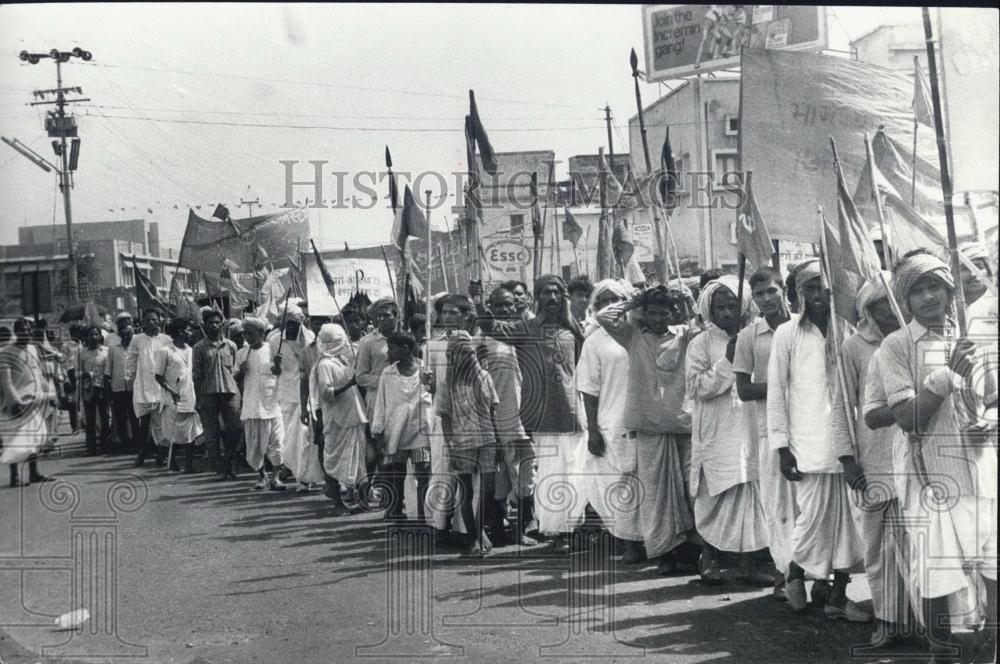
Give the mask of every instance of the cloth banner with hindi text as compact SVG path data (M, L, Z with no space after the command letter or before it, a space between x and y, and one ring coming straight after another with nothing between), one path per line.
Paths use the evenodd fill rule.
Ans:
M837 180L834 174L830 137L835 139L846 181L855 184L867 161L863 133L873 134L881 125L892 136L913 138L913 80L905 73L842 58L803 52L773 51L744 51L741 70L741 163L744 170L753 171L756 199L762 216L767 220L769 233L775 239L818 243L819 225L815 223L816 204L822 205L828 216L835 216L837 208ZM926 130L918 133L917 155L930 162L937 153L933 134Z
M307 210L298 208L278 213L242 219L234 219L229 222L203 219L190 210L178 261L179 265L190 270L218 273L222 270L224 258L236 263L238 272L253 272L265 255L269 257L272 267L288 267L290 263L289 257L294 258L299 250L307 246L309 235L309 219Z
M373 247L343 251L321 251L322 258L336 285L336 303L327 289L318 265L311 254L303 254L305 296L310 315L332 316L339 314L341 306L345 306L356 290L366 293L372 302L384 297L395 297L392 284L398 288L398 250L387 245L386 250L392 272L390 280L380 247Z

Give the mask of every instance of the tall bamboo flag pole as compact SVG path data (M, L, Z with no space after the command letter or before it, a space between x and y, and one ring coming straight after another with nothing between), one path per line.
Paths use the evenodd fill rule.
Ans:
M606 130L608 139L608 160L609 179L615 178L613 169L614 161L614 155L610 107L606 104L605 111ZM614 277L619 276L624 277L625 272L624 265L620 265L614 250L612 247L612 272L609 276ZM608 200L608 213L610 217L610 225L613 230L616 225L615 210L616 206L619 201L612 202ZM621 275L616 274L620 269ZM619 199L621 195L621 191L619 190Z
M915 207L916 168L918 140L918 128L919 124L918 115L914 107L913 137L913 149L911 159L911 207ZM922 73L919 66L918 56L914 55L913 59L914 65L914 77L921 77ZM919 90L922 85L922 80L915 80L914 91ZM914 103L915 106L918 101L915 96Z
M944 135L934 42L929 11L928 7L923 7L922 11L928 61L928 66L934 115L941 180L951 266L955 285L955 299L960 334L964 336L967 330L966 317L966 307L952 200L953 192L949 166L947 147Z
M432 336L432 313L431 294L432 286L433 252L431 222L431 190L425 190L427 231L426 240L427 269L426 273L425 294L425 338L429 340ZM422 357L422 362L426 360L426 352ZM442 275L444 278L444 273L442 269Z
M405 311L408 283L408 274L406 254L406 245L408 240L408 236L404 236L403 241L403 246L398 248L400 252L400 263L402 275L401 284L401 292L397 292L393 284L393 292L396 297L401 313ZM389 183L389 194L391 206L394 218L396 217L398 206L398 191L392 170L392 160L390 151L388 145L385 148L385 161ZM389 267L388 259L383 246L382 250L388 271ZM392 277L390 272L390 284L392 281ZM404 316L400 316L399 320Z
M634 91L636 100L642 145L647 175L651 174L652 170L646 130L644 120L640 88L639 83L638 58L634 48L630 51L630 63L632 75L634 82ZM662 284L667 284L669 275L669 257L663 236L664 230L661 225L658 213L654 209L653 213L654 227L657 243L657 248L661 259L659 263L660 273L659 277ZM678 280L681 275L678 270ZM679 267L679 260L676 261Z
M871 144L867 131L865 131L864 136L871 190L874 200L879 227L882 238L882 247L885 269L891 269L893 264L885 223L884 212L882 205L881 198L875 176L875 171L876 167Z

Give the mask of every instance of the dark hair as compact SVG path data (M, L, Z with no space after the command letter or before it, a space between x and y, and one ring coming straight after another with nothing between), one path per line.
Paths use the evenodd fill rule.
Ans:
M445 304L451 304L459 308L467 315L475 312L475 306L470 298L464 295L458 294L448 294L440 298L442 309L442 311Z
M165 333L172 338L179 334L183 330L191 325L191 320L184 318L172 318L165 327Z
M759 283L767 283L772 282L783 288L783 282L779 273L772 268L767 266L763 266L755 270L751 275L749 279L749 283L751 290Z
M721 269L715 268L707 270L700 275L699 286L702 290L707 283L717 279L725 274Z
M0 343L5 343L11 339L13 335L12 331L9 327L5 326L0 326Z
M422 330L421 329L426 331L426 314L422 313L413 313L410 319L410 331Z
M408 332L407 332L400 331L389 334L386 338L387 345L406 347L412 356L416 351L417 343L414 335Z
M211 309L206 311L202 315L202 321L207 322L209 318L214 317L219 318L220 322L224 320L223 313L216 309Z
M790 305L795 306L798 304L798 295L796 287L795 272L790 272L785 279L785 291Z
M594 286L587 274L579 274L571 278L567 286L568 292L571 296L576 293L580 293L585 295L589 298L593 291Z
M522 281L516 280L508 280L501 283L500 287L511 291L512 293L517 287L521 287L526 294L530 292L526 283Z
M502 293L508 292L513 294L511 289L504 287L506 286L501 285L493 289L490 293L488 298L488 302L492 304L495 303Z
M101 340L103 343L103 336L102 331L100 327L96 325L87 325L83 327L83 339L89 338L93 331L96 330L101 336Z
M154 308L148 308L143 311L142 316L143 321L150 314L155 314L159 318L161 318L160 312Z
M684 304L684 296L681 291L674 289L669 289L665 286L661 284L646 290L642 293L640 302L643 311L647 310L649 306L656 305L662 305L672 307Z

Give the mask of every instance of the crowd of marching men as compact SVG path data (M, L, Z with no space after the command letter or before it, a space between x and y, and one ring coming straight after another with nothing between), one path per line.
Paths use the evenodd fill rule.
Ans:
M432 326L420 314L405 322L394 299L347 304L336 317L310 315L306 301L288 303L273 326L261 318L225 319L218 309L202 308L201 320L165 319L155 310L117 314L114 331L78 325L60 351L25 318L0 337L4 459L29 463L27 479L11 464L11 485L45 480L34 457L55 433L63 365L80 386L88 453L108 452L112 421L118 443L142 467L149 454L172 471L194 473L199 457L212 464L218 481L234 480L242 464L255 473L254 490L323 489L337 517L379 508L389 521L414 519L436 529L440 545L459 543L469 555L486 555L492 547L548 545L568 551L568 536L586 520L600 519L624 565L654 560L661 575L689 568L707 584L739 582L770 588L774 598L801 612L810 601L832 619L874 623L873 645L892 643L924 629L935 661L950 661L963 643L963 657L993 657L997 609L997 271L981 244L961 248L978 273L962 268L969 329L962 336L952 319L956 282L940 258L920 250L899 258L881 283L866 283L856 295L856 329L831 316L829 281L816 258L787 266L788 276L762 266L745 281L713 269L692 282L636 287L626 281L541 276L532 288L513 280L484 293L481 285L435 298ZM846 597L851 574L867 578L874 616ZM405 506L407 473L416 481L415 505Z

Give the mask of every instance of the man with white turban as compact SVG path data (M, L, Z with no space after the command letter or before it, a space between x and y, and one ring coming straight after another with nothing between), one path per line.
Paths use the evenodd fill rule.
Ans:
M769 361L767 411L770 448L779 452L781 473L790 481L797 483L795 492L798 514L793 533L792 554L786 587L789 605L798 613L806 608L805 576L824 581L832 574L835 579L824 612L828 617L866 623L871 617L845 596L851 573L863 570L860 542L851 514L847 488L830 429L834 365L827 347L827 335L836 322L831 318L830 293L824 284L818 260L811 260L800 266L794 276L802 312L777 328Z
M732 363L737 333L749 318L752 301L748 297L738 304L739 279L732 275L724 275L704 285L696 307L707 329L691 341L686 358L687 397L693 401L692 424L692 458L690 478L697 532L706 542L699 565L702 581L711 584L723 583L717 554L718 550L740 553L738 578L752 585L771 585L774 578L756 570L750 553L766 548L768 543L766 521L758 485L758 458L756 429L750 425L750 407L737 397Z
M634 563L642 559L642 536L639 526L639 503L641 491L637 484L637 464L634 439L627 438L623 420L628 394L629 357L626 349L612 338L592 317L609 305L628 301L633 290L626 282L606 278L593 286L587 314L588 328L577 369L577 388L581 393L587 418L588 448L584 463L581 490L585 498L601 518L605 526L624 546L624 561ZM626 325L624 319L614 325Z
M831 417L834 444L844 472L844 479L851 490L852 515L858 531L877 625L871 639L872 646L888 646L908 630L909 617L907 587L909 575L908 556L898 545L906 540L894 475L894 428L886 427L873 430L866 425L862 411L872 358L886 336L900 328L882 281L866 282L859 291L856 303L858 322L857 333L843 341L841 352L844 383L842 388L839 375L835 378L834 405ZM891 275L884 273L887 281Z
M281 410L284 433L282 457L285 464L299 483L299 492L307 492L313 484L324 482L322 467L310 441L308 426L303 424L301 395L300 368L303 352L314 341L314 333L305 326L305 316L300 307L294 304L289 304L276 328L268 336L267 341L276 364L277 378L277 399Z
M236 352L236 379L243 384L241 413L246 445L246 459L250 468L258 472L259 478L253 489L260 490L267 488L276 491L284 490L286 486L278 480L276 471L282 465L282 443L284 436L282 413L277 398L277 376L272 373L274 363L270 345L263 342L267 324L263 319L249 316L242 322L247 345Z
M898 426L908 433L921 485L920 497L927 548L924 559L914 562L926 566L919 592L934 657L950 657L956 646L948 623L949 597L980 585L969 583L962 568L978 571L982 582L987 627L980 631L979 655L995 654L997 611L997 477L996 414L997 392L995 372L984 369L982 353L968 338L960 338L950 315L955 289L951 272L941 260L930 254L914 254L900 263L894 272L892 288L900 307L914 316L909 325L885 337L879 353L883 389Z
M365 426L368 422L360 395L353 381L354 371L348 335L341 326L329 322L321 327L316 339L319 355L308 381L309 401L317 409L312 415L322 423L323 449L323 469L330 484L327 495L334 503L335 516L345 515L349 511L340 498L341 487L352 491L366 479L365 457L366 443Z

